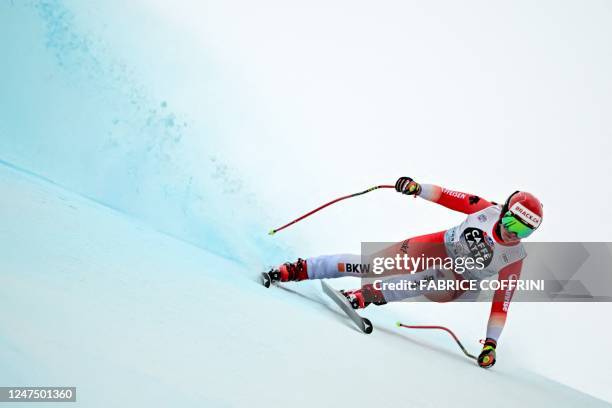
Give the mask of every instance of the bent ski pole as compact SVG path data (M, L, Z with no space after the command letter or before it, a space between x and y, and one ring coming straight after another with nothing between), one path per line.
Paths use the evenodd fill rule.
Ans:
M415 329L438 329L443 330L450 334L456 342L466 356L472 359L477 361L478 359L477 357L469 353L462 344L458 338L451 330L447 328L442 326L422 325L406 325L401 323L400 321L395 324L399 327Z
M341 197L331 201L311 211L288 223L278 228L270 230L269 235L273 235L277 232L282 230L292 225L313 214L324 208L333 204L340 201L350 198L365 194L374 190L384 188L396 188L392 185L378 185L370 188L364 191Z

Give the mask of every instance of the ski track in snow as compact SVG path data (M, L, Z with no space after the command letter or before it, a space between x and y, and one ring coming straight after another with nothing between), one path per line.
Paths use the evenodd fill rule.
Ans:
M414 310L398 316L397 308L370 308L366 314L376 326L373 335L363 335L322 293L317 281L266 290L257 281L258 271L249 271L234 262L158 232L114 210L70 192L37 177L0 164L2 271L0 278L0 294L3 306L0 310L0 383L4 385L76 385L78 401L74 406L100 407L117 406L326 406L375 405L425 407L449 406L453 404L490 407L492 395L498 407L535 406L602 407L611 405L502 359L494 369L486 371L476 367L442 334L411 333L393 327L394 321L412 314Z

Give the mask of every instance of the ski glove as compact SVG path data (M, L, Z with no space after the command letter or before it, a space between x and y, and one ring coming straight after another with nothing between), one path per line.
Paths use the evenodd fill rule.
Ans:
M397 192L408 195L418 195L421 191L421 186L410 177L400 177L395 184L395 188Z
M482 350L478 358L478 363L480 367L485 368L490 368L495 364L496 360L496 341L487 337Z

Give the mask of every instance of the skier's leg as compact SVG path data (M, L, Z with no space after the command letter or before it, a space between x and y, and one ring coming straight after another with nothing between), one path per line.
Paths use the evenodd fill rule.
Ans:
M402 256L406 255L410 258L418 261L408 273L405 271L383 280L376 285L381 291L386 302L394 302L424 295L433 300L450 300L449 294L433 293L421 287L420 282L427 282L450 278L453 274L441 269L442 264L448 256L444 241L445 230L434 233L410 238L386 249L376 256L394 257L398 254Z
M364 308L371 303L382 304L393 302L424 295L432 300L441 301L453 300L457 293L435 292L429 291L419 285L419 281L432 281L451 278L455 275L435 267L428 266L430 262L437 259L440 266L448 255L444 244L444 231L411 238L393 245L377 253L372 257L394 258L398 255L402 256L406 255L410 258L422 260L417 264L412 264L413 268L407 274L405 270L397 271L386 271L387 276L393 276L379 279L375 284L368 284L357 290L344 293L355 308Z
M321 279L336 278L344 276L363 276L370 270L371 262L362 263L362 255L350 254L337 254L312 257L305 260L301 259L293 263L285 263L279 266L280 276L280 281L296 281L308 279ZM428 252L428 256L434 256L434 252L446 254L444 247L444 231L415 237L392 245L369 257L394 257L398 254L406 254L411 257L417 257L424 252Z
M362 275L361 255L352 254L339 254L335 255L328 255L309 258L305 260L300 258L295 263L285 263L269 272L272 280L285 282L290 281L299 281L309 279L320 279L335 278L345 276L358 276Z
M371 262L362 263L362 256L353 254L337 254L308 258L307 260L299 259L294 263L286 263L280 266L274 273L273 280L278 276L278 280L284 281L297 281L309 279L319 279L336 278L344 276L351 276L362 277L370 270ZM444 244L444 231L415 237L392 245L370 257L386 257L393 258L397 255L407 255L412 258L443 257L447 256ZM356 291L348 291L344 293L349 297L353 295L357 307L364 307L371 303L384 304L389 301L397 301L424 294L418 291L392 290L386 289L381 291L369 284ZM407 275L402 270L403 278L393 277L390 280L408 280L434 279L435 269L428 270L424 263L412 270L412 274Z
M425 294L426 290L421 289L419 285L419 281L424 280L433 280L436 272L435 270L431 269L412 274L396 275L386 279L377 279L372 283L364 284L361 288L356 290L342 291L354 308L357 309L366 307L371 303L378 305L383 305L390 302L394 302L404 300L408 298L415 297ZM408 285L414 284L414 287Z
M308 279L321 279L336 278L346 276L361 276L367 272L363 269L368 267L361 264L362 259L360 255L350 254L338 254L336 255L327 255L309 258L307 259L308 271Z

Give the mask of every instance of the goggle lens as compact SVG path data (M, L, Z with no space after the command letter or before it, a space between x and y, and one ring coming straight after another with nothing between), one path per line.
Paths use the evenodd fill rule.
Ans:
M507 231L516 234L518 238L524 238L529 236L535 230L530 227L526 225L518 219L515 215L508 211L502 218L502 224Z

